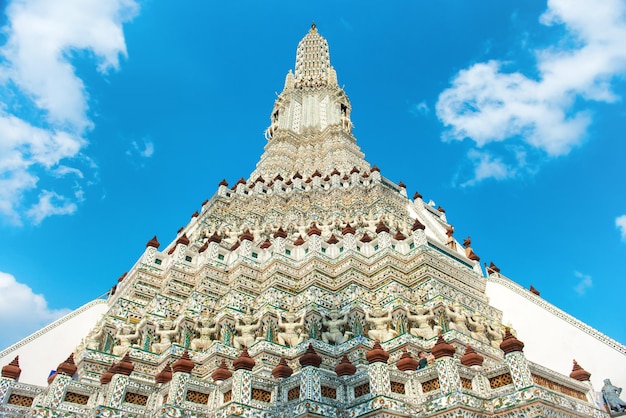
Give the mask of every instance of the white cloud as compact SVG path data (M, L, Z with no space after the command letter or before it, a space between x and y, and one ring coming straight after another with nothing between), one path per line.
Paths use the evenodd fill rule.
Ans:
M575 277L579 280L578 284L574 287L576 293L581 296L585 295L586 291L591 288L593 284L591 276L582 273L577 271L574 272Z
M44 190L40 193L38 202L29 209L26 214L32 221L36 225L40 224L47 217L55 215L63 215L72 214L76 211L77 206L74 202L70 201L65 197L51 191ZM82 197L82 191L74 193L79 201Z
M409 113L416 117L427 115L430 113L430 109L428 105L425 101L420 101L422 102L411 104L409 108Z
M70 60L72 51L87 50L96 61L100 72L119 68L119 55L126 56L126 48L121 24L130 19L137 10L137 4L132 0L14 0L6 7L7 25L3 28L7 41L0 49L0 89L5 93L0 101L0 166L0 214L15 224L20 224L27 193L37 191L39 176L46 175L56 178L72 173L81 177L83 172L71 165L87 144L85 134L94 126L88 115L88 94L82 80L77 76ZM20 114L25 104L35 109L27 114L40 114L36 117L23 118ZM67 210L57 210L49 213L71 213Z
M491 143L509 140L522 141L527 148L538 149L550 156L565 155L585 138L588 126L592 121L592 114L573 105L581 100L586 101L615 102L618 98L611 90L611 82L615 77L626 74L626 26L624 4L621 0L604 0L596 3L583 0L549 0L547 10L539 19L543 25L563 25L567 33L557 46L536 51L537 75L535 79L516 71L504 71L513 64L494 60L475 64L457 74L452 81L452 86L440 94L436 107L437 115L447 128L444 139L451 140L471 139L479 147L484 147Z
M126 150L126 155L134 159L144 160L152 157L155 151L154 144L153 142L145 138L140 141L132 141L130 149ZM143 161L139 161L138 165L143 166Z
M623 240L626 240L626 215L622 215L622 216L617 217L615 221L616 226L620 232Z
M0 272L0 329L2 329L2 333L0 333L0 348L6 347L10 344L14 343L40 328L68 313L70 309L49 309L47 302L44 296L40 294L35 294L31 288L27 285L19 282L11 274Z
M461 184L462 187L471 186L483 180L490 178L500 180L512 177L516 175L516 169L504 163L501 158L495 157L486 152L474 150L469 150L468 155L469 159L474 163L474 170L473 177L469 180Z

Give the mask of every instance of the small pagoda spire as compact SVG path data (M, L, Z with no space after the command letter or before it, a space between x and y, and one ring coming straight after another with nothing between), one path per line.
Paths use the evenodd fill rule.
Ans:
M348 358L347 353L344 353L342 358L335 368L335 372L338 376L342 376L353 375L356 373L356 366L353 365Z
M177 239L176 244L189 245L190 241L185 232L183 235Z
M424 225L416 218L412 227L412 231L420 230L424 230L425 229L425 225Z
M589 381L591 374L585 370L579 365L575 359L573 361L573 367L572 371L569 376L574 379L581 381Z
M375 340L374 346L366 354L366 358L370 364L378 362L387 363L390 356L388 352L383 349L381 345L379 340Z
M302 367L313 366L311 367L319 368L322 362L322 359L317 353L314 349L312 343L310 343L305 353L299 358L299 362Z
M368 232L364 232L363 236L361 237L360 241L364 243L368 243L372 241L372 238L366 233Z
M401 357L396 364L397 368L402 371L412 371L417 370L420 362L413 358L404 346L403 351Z
M484 359L484 357L477 353L472 347L469 343L466 346L464 355L461 358L461 363L464 365L469 367L474 366L482 366Z
M172 369L170 365L170 362L167 362L167 363L164 367L155 377L155 382L159 384L164 384L169 382L172 378L173 372L172 374Z
M109 384L116 372L116 365L117 365L114 361L109 367L101 376L100 379L100 383L103 385Z
M74 353L71 353L69 357L63 362L58 365L56 372L58 374L63 374L68 376L72 376L76 373L77 369L77 367L74 361Z
M245 240L250 241L254 241L254 237L253 235L248 228L246 228L240 237L240 241L244 241Z
M207 242L209 243L214 242L218 244L222 241L222 239L217 233L217 231L215 231L209 238Z
M233 361L234 370L246 370L251 371L254 367L256 363L254 359L250 357L246 346L244 346L238 358Z
M288 365L284 356L281 356L280 360L278 364L271 372L275 379L290 377L293 373L293 369Z
M130 358L128 351L127 351L124 356L116 365L115 372L122 375L128 376L131 374L135 367Z
M16 356L11 362L6 365L2 367L1 374L2 377L9 378L17 381L21 373L21 370L19 366L19 356Z
M287 238L288 235L287 234L283 229L282 227L279 227L277 231L273 234L274 238L283 238L283 239Z
M156 235L151 239L151 240L146 243L146 248L151 247L158 249L160 245Z
M376 227L376 233L378 234L382 232L386 232L389 233L390 231L390 230L381 218Z
M185 349L181 357L177 361L172 364L172 369L174 373L178 372L191 373L191 372L195 366L189 355L189 351Z
M317 226L315 222L314 221L308 230L307 233L308 236L316 235L320 236L322 232Z
M267 239L265 240L260 244L260 248L262 249L266 249L273 245L269 238L265 238Z
M333 244L337 244L339 241L334 234L331 234L330 238L326 241L327 243L332 245Z
M500 349L506 354L519 351L523 351L524 343L516 338L511 332L509 327L505 327L505 335L500 345Z
M354 235L356 232L355 228L352 227L349 222L348 222L344 228L342 230L342 235L345 235L350 234Z
M296 246L300 246L304 244L306 242L300 234L295 241L292 243Z
M224 381L232 377L232 373L228 368L228 366L225 359L222 359L222 360L218 367L211 375L211 376L215 382L219 382Z
M455 353L455 348L450 344L446 342L441 333L440 333L437 341L433 347L431 351L432 355L437 359L444 357L453 357Z

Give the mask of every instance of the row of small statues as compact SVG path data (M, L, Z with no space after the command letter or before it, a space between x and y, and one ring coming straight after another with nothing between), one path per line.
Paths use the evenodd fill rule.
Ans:
M497 348L502 340L502 331L499 325L487 324L477 315L466 315L460 305L444 305L445 314L447 329L454 329L486 344L490 344ZM280 345L295 346L310 337L305 330L306 309L299 314L289 312L276 314L278 330L275 338ZM394 325L395 320L392 314L392 309L384 310L380 306L365 312L365 320L369 328L366 335L371 339L383 342L392 339L400 334ZM427 340L436 336L443 330L433 310L420 305L413 310L406 309L410 333L415 336ZM244 346L248 347L265 338L258 335L263 323L248 313L236 318L233 331L228 334L228 342L240 350ZM205 311L192 325L197 338L193 338L189 343L193 350L204 351L216 340L226 340L214 316ZM348 322L348 314L334 310L322 317L321 323L323 330L317 337L330 344L341 344L354 336L353 332L346 329ZM150 350L156 353L162 353L174 342L179 342L182 322L191 320L185 316L181 316L176 319L164 318L155 324L154 334L158 337L151 344ZM127 322L119 327L115 334L116 345L112 348L114 354L121 355L140 338L148 322L146 317L136 325ZM104 328L102 324L91 332L86 341L87 348L98 350L101 344Z

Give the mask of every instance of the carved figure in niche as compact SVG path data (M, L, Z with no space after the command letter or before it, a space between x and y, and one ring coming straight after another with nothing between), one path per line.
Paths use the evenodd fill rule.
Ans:
M322 333L322 340L327 343L336 344L340 344L348 340L353 336L352 332L343 330L348 321L348 316L346 312L341 319L338 310L334 310L322 319L322 323L328 330Z
M174 322L169 318L165 318L157 323L156 331L155 332L159 338L159 343L152 343L152 351L158 354L163 352L172 345L172 340L175 340L180 332L180 325L184 317L182 316Z
M435 316L431 308L429 309L425 308L421 305L419 305L416 310L416 314L414 316L410 310L407 310L407 318L417 324L417 327L410 328L409 332L413 335L427 340L436 336L439 334L442 328L438 325L433 327L435 320Z
M254 325L254 318L249 314L244 314L235 324L235 331L240 332L240 335L234 337L234 347L238 349L242 349L244 347L251 347L256 341L264 339L261 337L257 337L256 332L260 328L262 324L260 320Z
M478 315L469 315L467 318L470 330L470 336L473 338L486 344L489 344L489 340L485 334L486 328L481 319Z
M293 347L301 343L304 339L309 338L307 334L302 332L306 313L306 309L302 314L299 320L297 320L297 316L292 312L288 312L284 314L285 322L283 320L283 314L279 313L278 316L278 328L286 330L283 332L279 332L277 338L279 344Z
M612 412L622 412L626 410L626 402L620 399L620 395L623 389L612 385L610 379L604 379L604 385L601 390L603 396L606 403L609 407Z
M454 302L453 306L445 305L445 312L448 317L449 321L448 329L453 329L465 334L470 334L469 330L467 327L466 322L467 318L458 302Z
M195 328L201 337L197 338L194 338L190 344L192 350L207 350L214 338L217 338L218 326L214 319L207 311L203 311L199 320L195 324Z
M118 330L115 337L120 343L113 348L113 354L117 356L123 356L127 350L140 336L141 331L144 327L146 323L145 317L137 326L134 326L128 322L121 326Z
M503 335L501 327L497 324L487 324L486 331L487 335L491 342L491 346L497 349L499 349L501 343L503 339Z
M366 311L366 320L370 325L370 329L368 332L368 337L374 340L378 340L382 342L389 340L397 336L397 332L393 329L390 329L389 325L392 319L391 310L385 311L379 307L372 310L370 316L370 313Z
M101 338L104 333L104 324L100 323L90 331L86 338L86 348L93 350L99 350L101 343Z

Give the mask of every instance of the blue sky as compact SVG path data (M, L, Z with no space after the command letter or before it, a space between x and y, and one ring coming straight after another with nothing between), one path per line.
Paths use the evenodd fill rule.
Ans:
M3 3L0 42L0 338L0 347L9 345L62 314L104 294L142 253L146 242L156 233L163 244L169 242L225 177L231 183L250 174L262 152L275 93L281 91L287 71L294 68L296 45L314 21L329 42L332 62L351 101L355 136L370 163L378 165L386 178L406 183L410 195L418 191L444 208L459 240L471 234L474 250L487 262L493 260L506 275L524 286L535 285L545 299L624 344L626 331L620 309L626 288L626 142L623 138L625 114L626 34L625 2L614 0L495 1L465 2L453 1L345 2L165 2L122 0L14 0Z

